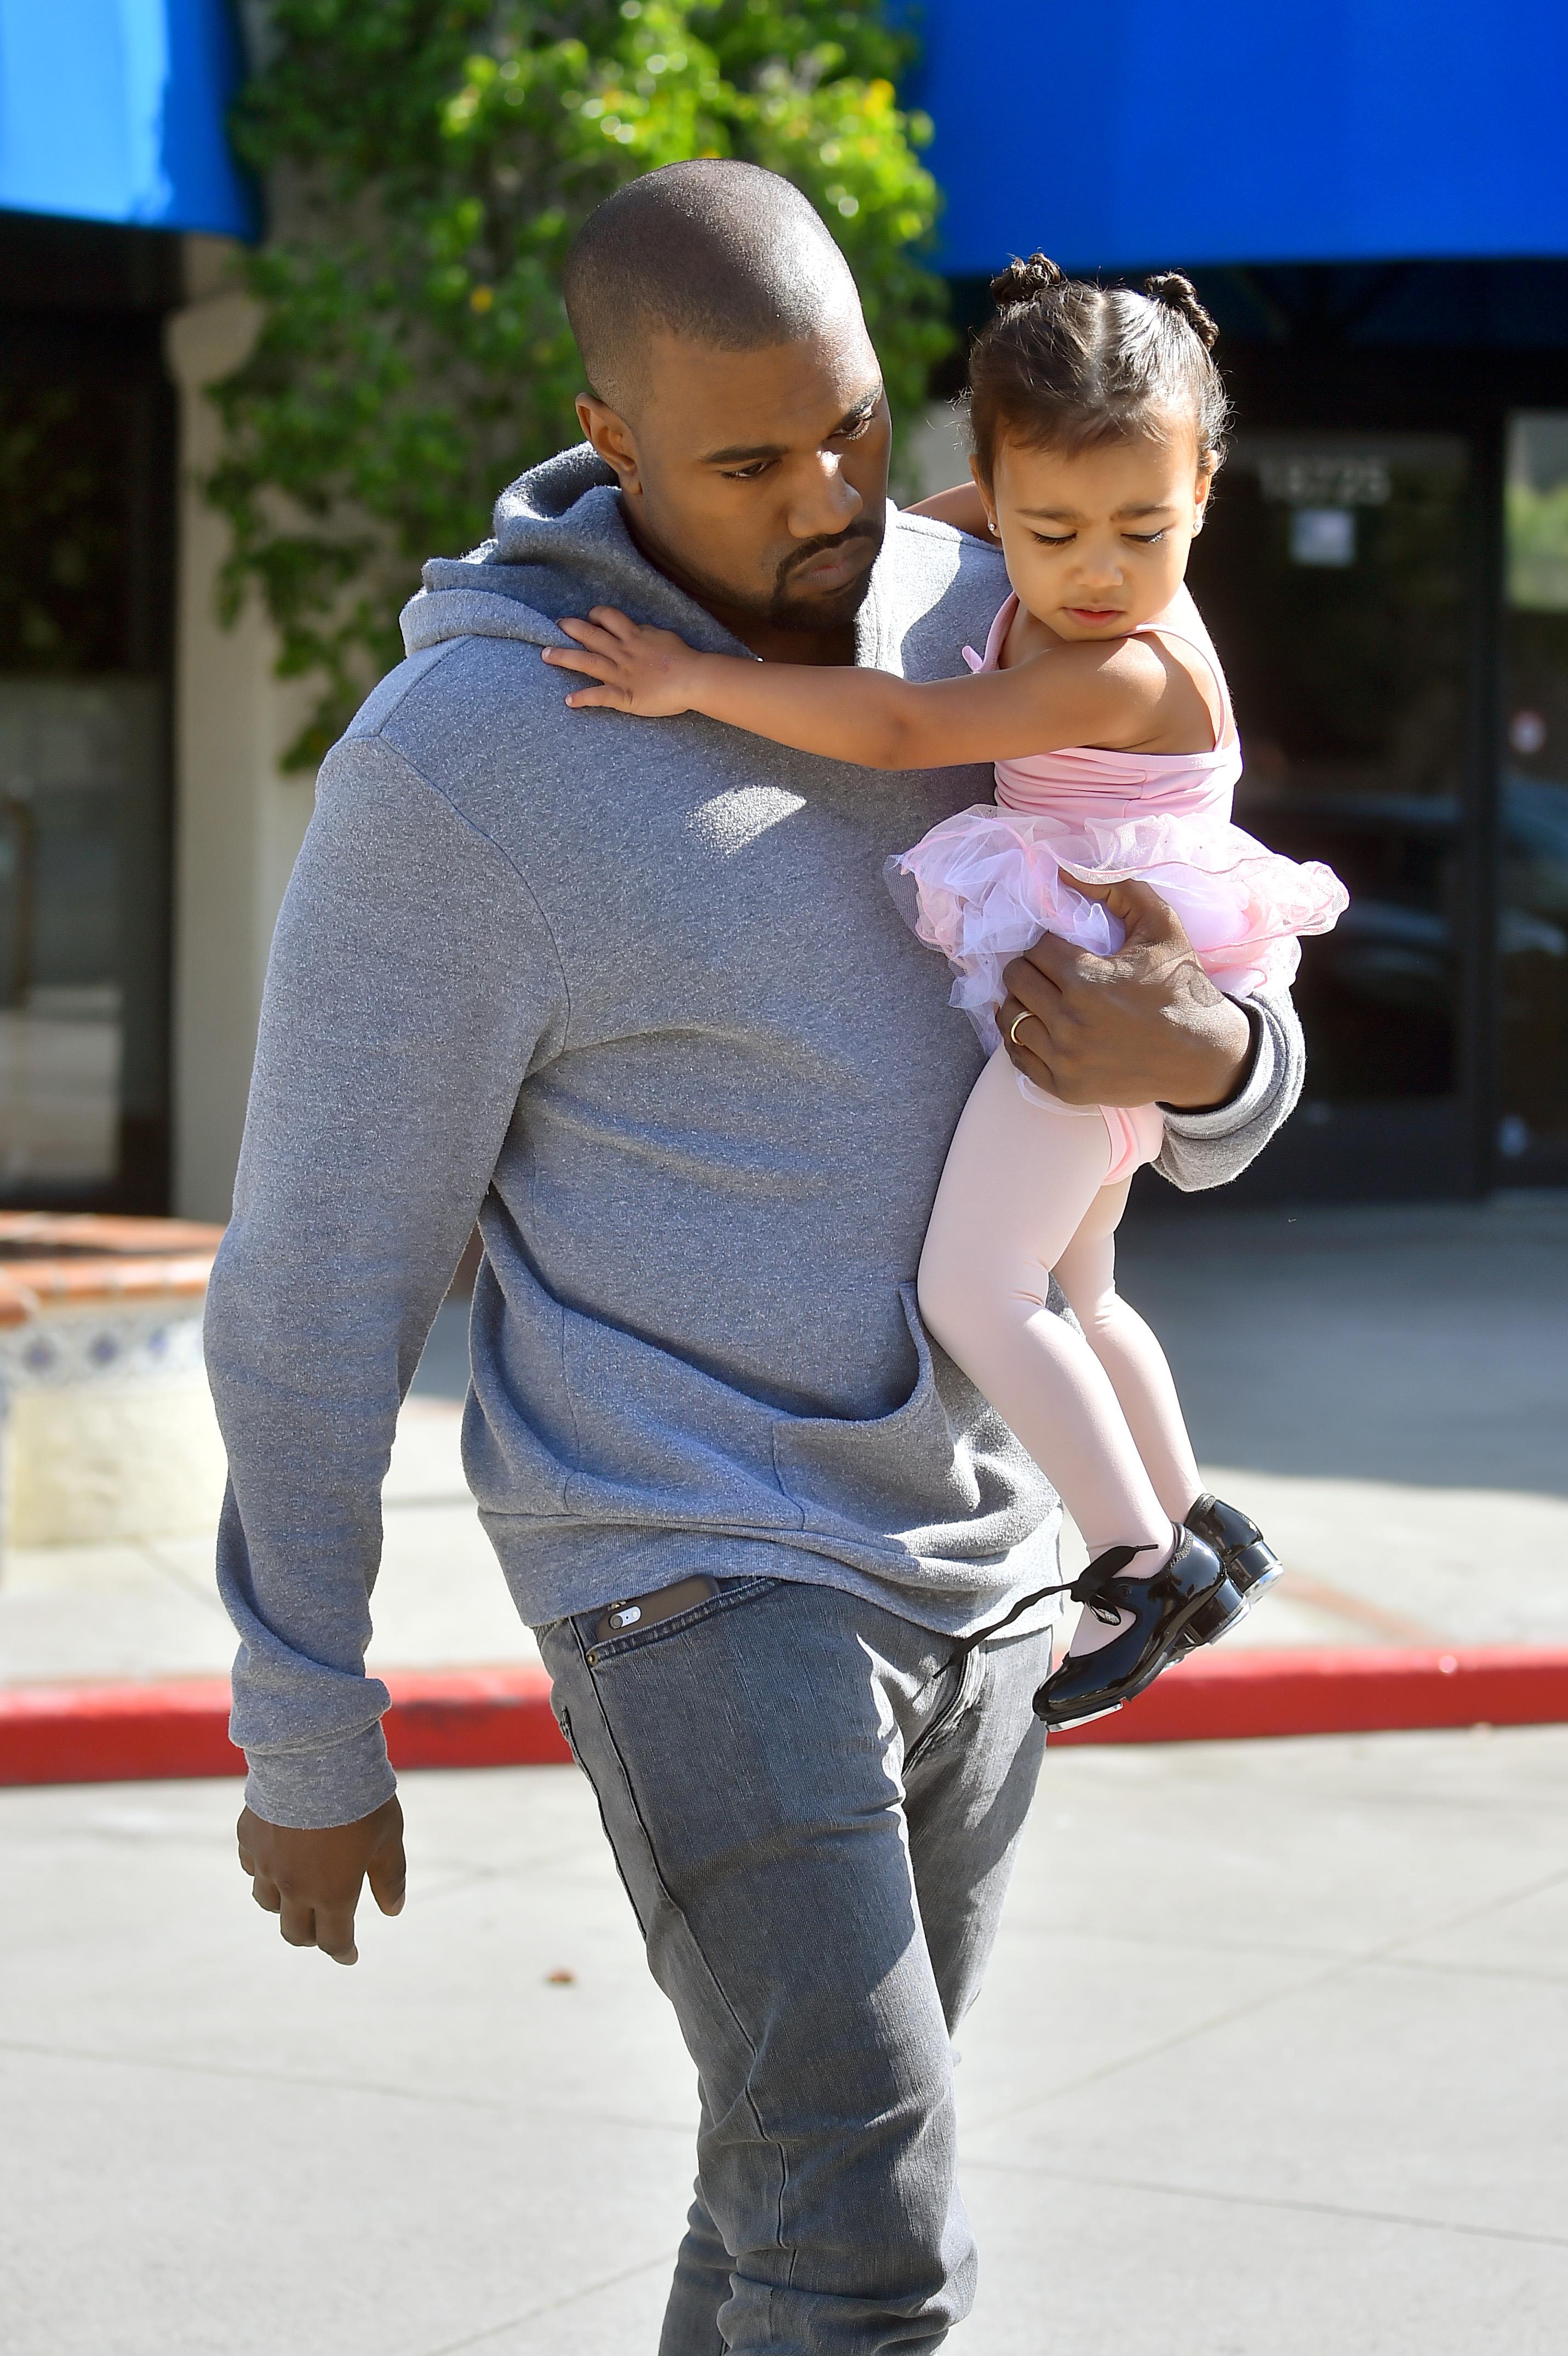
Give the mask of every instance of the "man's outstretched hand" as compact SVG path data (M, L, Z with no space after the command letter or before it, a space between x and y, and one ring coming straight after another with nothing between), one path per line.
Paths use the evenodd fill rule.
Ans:
M1150 886L1134 880L1103 886L1072 878L1085 894L1104 903L1126 928L1123 948L1104 959L1049 933L1005 969L1008 993L997 1018L1013 1062L1025 1077L1069 1104L1127 1107L1156 1103L1190 1111L1223 1104L1243 1083L1251 1050L1251 1026L1245 1014L1202 970L1179 917Z
M406 1880L402 1812L395 1795L368 1815L347 1825L323 1829L287 1828L271 1825L245 1807L237 1826L240 1864L251 1879L256 1903L279 1917L282 1938L298 1947L316 1946L342 1965L356 1963L355 1914L365 1879L382 1913L394 1916L403 1909Z

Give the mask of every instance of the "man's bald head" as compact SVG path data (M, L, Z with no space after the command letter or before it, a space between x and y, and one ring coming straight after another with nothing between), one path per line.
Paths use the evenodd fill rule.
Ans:
M814 208L790 182L756 166L728 160L699 160L670 165L631 182L595 209L573 241L563 270L563 297L590 384L598 398L624 415L637 405L648 341L662 335L734 352L790 343L858 310L858 297L848 266Z
M718 159L674 165L629 183L591 215L571 248L563 278L567 306L592 387L575 404L585 436L619 481L621 519L644 555L757 652L799 660L801 645L816 641L816 660L853 660L853 626L884 530L891 419L852 276L821 220L791 183L752 166Z

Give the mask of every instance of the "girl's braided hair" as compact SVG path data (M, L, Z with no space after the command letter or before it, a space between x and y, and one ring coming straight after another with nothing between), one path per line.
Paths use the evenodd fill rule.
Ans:
M1223 457L1229 402L1211 353L1219 331L1187 277L1168 271L1148 278L1142 292L1100 286L1072 279L1038 252L1014 262L991 283L997 313L977 337L970 360L970 423L976 460L985 481L992 480L997 449L1005 441L1074 453L1129 437L1191 424L1200 464L1211 468Z

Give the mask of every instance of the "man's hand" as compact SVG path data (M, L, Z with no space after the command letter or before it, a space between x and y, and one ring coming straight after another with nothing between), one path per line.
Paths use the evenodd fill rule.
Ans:
M345 1966L356 1963L355 1912L366 1878L380 1912L393 1916L403 1909L406 1879L402 1812L395 1795L368 1815L348 1825L316 1830L274 1826L245 1807L237 1826L240 1867L251 1878L256 1903L279 1916L282 1938L298 1947L316 1946Z
M644 717L673 717L692 709L699 667L705 659L676 633L635 623L616 608L594 607L588 620L566 616L558 626L576 643L574 648L547 648L541 651L548 665L585 674L600 684L571 692L565 701L571 709L604 707Z
M1179 1109L1200 1110L1224 1103L1242 1084L1252 1046L1248 1018L1204 973L1178 917L1151 887L1134 880L1103 886L1070 877L1088 895L1103 902L1126 928L1124 948L1106 959L1049 934L1005 969L1008 994L997 1019L1016 1067L1039 1087L1070 1104L1128 1107L1158 1102Z

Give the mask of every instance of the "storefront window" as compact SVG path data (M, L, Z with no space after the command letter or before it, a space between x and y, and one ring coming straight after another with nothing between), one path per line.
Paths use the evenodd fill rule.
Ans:
M133 336L43 331L27 321L9 338L0 390L0 1202L87 1202L160 1208L166 1136L166 721L157 552L166 499L155 431L162 389Z
M1505 744L1502 765L1499 938L1501 997L1499 1151L1502 1175L1526 1174L1532 1158L1558 1159L1568 1147L1568 412L1517 413L1509 429L1506 492Z

